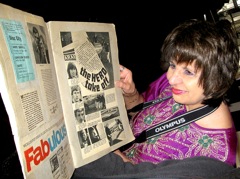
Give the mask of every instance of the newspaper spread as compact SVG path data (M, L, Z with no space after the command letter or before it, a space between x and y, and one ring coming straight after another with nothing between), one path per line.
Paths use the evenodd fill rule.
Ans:
M75 148L72 153L75 166L79 166L86 162L96 159L96 155L101 156L133 140L130 129L121 90L119 88L115 88L114 81L120 77L119 70L117 44L114 24L74 22L47 22L52 45L55 67L57 74L62 102L67 128L74 132L69 133L69 141L71 146ZM82 115L86 118L78 118L77 114ZM75 101L76 90L79 95ZM75 141L80 140L80 145ZM76 118L76 121L70 120ZM78 160L82 158L86 160Z
M52 21L45 23L43 18L5 5L0 3L0 89L5 106L8 113L11 126L23 173L25 178L71 178L74 169L95 160L129 142L134 139L128 121L121 90L114 87L114 81L119 79L119 67L116 32L114 24L75 22L57 22Z

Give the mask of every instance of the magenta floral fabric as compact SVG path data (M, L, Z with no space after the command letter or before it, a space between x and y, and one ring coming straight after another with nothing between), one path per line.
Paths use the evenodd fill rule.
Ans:
M151 139L143 143L135 143L128 149L122 152L136 164L142 162L147 162L158 163L167 159L182 159L197 156L205 156L215 158L231 165L235 165L236 159L236 152L237 142L236 131L234 125L228 129L209 129L198 126L194 121L193 123ZM155 105L140 112L134 116L130 122L134 135L137 136L144 130L154 125L186 112L185 106L177 103L171 98L161 103L156 105ZM146 101L164 97L171 95L171 90L165 74L151 84L148 89L143 95Z

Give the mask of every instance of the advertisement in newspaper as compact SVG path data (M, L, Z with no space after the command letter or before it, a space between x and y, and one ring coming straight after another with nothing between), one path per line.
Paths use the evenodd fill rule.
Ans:
M70 178L72 174L73 166L71 152L69 146L66 128L65 124L64 124L63 120L53 125L48 125L48 128L45 126L38 129L43 132L37 134L34 132L31 136L27 136L22 139L23 144L24 158L25 163L26 167L27 178L33 178L40 173L42 178L52 176L52 178ZM35 134L37 135L34 137L32 136Z

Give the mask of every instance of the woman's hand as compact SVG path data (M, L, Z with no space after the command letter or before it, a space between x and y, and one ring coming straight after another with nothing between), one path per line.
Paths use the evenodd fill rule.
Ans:
M133 162L129 159L119 150L115 150L114 153L117 155L121 157L124 162L129 162L133 164Z
M115 84L118 87L122 89L124 95L128 96L129 95L134 94L136 90L135 87L135 83L133 82L132 73L129 69L126 68L121 65L120 66L120 80L116 81Z
M129 69L126 68L121 65L120 66L120 80L119 80L115 82L115 86L121 88L123 93L125 104L127 109L130 109L140 103L144 102L143 96L139 94L135 87L135 83L133 82L132 73ZM133 114L135 113L131 114L129 115L135 115Z

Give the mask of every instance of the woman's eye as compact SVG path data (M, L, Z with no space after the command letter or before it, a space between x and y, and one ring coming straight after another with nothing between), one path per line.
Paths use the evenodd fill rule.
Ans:
M175 68L175 65L173 63L169 63L169 67L171 68Z
M184 72L186 75L191 75L191 76L195 74L190 71L186 69Z

